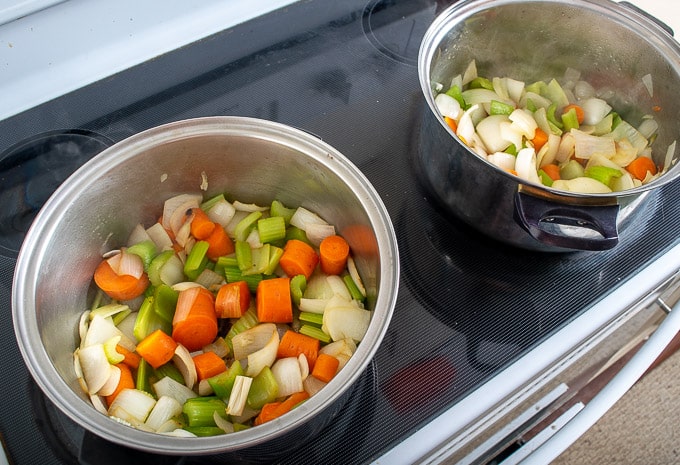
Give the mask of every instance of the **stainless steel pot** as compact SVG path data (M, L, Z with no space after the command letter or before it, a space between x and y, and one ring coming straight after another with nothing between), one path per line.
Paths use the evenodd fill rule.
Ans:
M325 426L369 364L388 327L397 296L399 272L398 249L393 228L383 202L364 175L344 156L310 134L273 122L237 117L212 117L172 123L142 132L106 149L69 177L45 204L27 234L16 264L12 301L16 337L27 366L39 386L59 409L87 430L114 443L154 453L184 455L217 454L235 451L246 453L258 445L253 456L270 458ZM286 416L251 429L219 437L180 438L139 431L116 422L95 411L80 388L73 369L72 354L78 343L77 330L79 316L88 306L88 291L94 269L103 252L121 245L136 223L152 224L157 218L164 200L176 194L189 192L204 193L209 196L223 191L241 201L267 204L275 198L290 206L305 206L334 224L340 234L346 233L368 292L372 318L367 334L346 367L318 394ZM366 234L349 234L351 228L360 227Z
M421 86L427 105L418 137L417 166L425 185L449 212L491 237L521 248L542 251L603 250L613 248L627 227L635 221L637 212L648 195L680 176L680 148L675 151L672 165L663 176L644 186L611 194L573 194L526 182L498 168L475 154L458 139L438 115L434 101L434 86L438 83L448 84L453 76L462 72L474 58L481 75L510 77L529 82L562 77L567 67L579 70L583 79L613 91L614 98L607 98L617 112L634 122L647 113L653 113L661 128L653 149L655 162L663 164L668 147L680 136L680 47L665 27L630 5L605 0L468 0L454 4L438 16L425 34L419 54L418 69ZM642 77L649 73L653 80L653 97L644 87ZM661 111L652 111L657 104Z

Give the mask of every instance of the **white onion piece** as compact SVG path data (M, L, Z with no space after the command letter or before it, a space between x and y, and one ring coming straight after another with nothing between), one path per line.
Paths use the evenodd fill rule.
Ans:
M147 240L151 240L151 238L142 224L138 223L133 229L128 238L127 245L130 246L143 242Z
M552 188L571 192L584 193L609 193L613 191L610 188L602 183L594 179L586 177L579 177L568 180L557 180L553 182Z
M335 235L335 227L329 224L313 223L308 223L305 230L307 238L310 242L312 244L318 247L325 238L329 236Z
M197 397L197 394L186 386L167 376L160 379L160 380L153 384L154 391L158 397L165 396L173 397L182 406L190 398Z
M462 109L459 102L454 98L444 93L441 93L436 96L435 100L435 104L440 113L444 116L457 120L462 112Z
M250 232L246 238L246 242L250 245L251 249L257 249L262 248L263 244L260 239L259 232L257 228L253 228Z
M232 343L233 355L235 360L242 360L246 358L251 354L265 347L271 339L273 334L277 332L276 324L270 323L263 323L255 326L235 335L232 339Z
M611 162L616 165L619 169L626 166L636 159L638 152L627 139L624 139L615 143L616 151L615 155L611 158Z
M371 312L348 304L341 306L329 306L324 310L323 319L322 330L327 333L331 337L333 341L349 338L357 342L362 340L368 328L371 317Z
M186 212L191 208L199 207L200 203L202 200L202 195L198 194L188 194L180 194L170 198L165 201L163 211L161 223L164 228L176 232L184 221L185 220Z
M221 429L226 433L232 433L235 431L234 428L233 423L230 422L215 411L213 414L213 419L217 427Z
M85 393L89 393L89 390L85 381L80 363L79 354L79 348L76 348L73 354L74 369L75 375L76 373L76 378L81 388Z
M181 423L173 418L168 420L157 428L156 433L179 437L179 434L175 434L176 431L182 431L186 433L191 436L182 436L185 437L194 437L196 436L183 429Z
M593 86L587 81L580 80L575 83L574 90L574 94L577 99L584 99L594 97L596 92Z
M103 396L108 396L114 393L119 383L121 375L121 369L113 364L110 369L109 377L106 382L99 390L96 394Z
M583 125L596 125L603 120L612 109L612 107L604 100L596 97L592 97L579 101L579 105L583 109L584 115Z
M470 83L474 79L478 77L478 74L475 60L473 59L468 65L465 70L462 77L462 84L464 85Z
M306 379L309 375L310 371L309 368L309 364L307 358L304 354L300 353L298 357L298 362L300 369L301 376L302 380Z
M213 222L218 223L224 227L228 224L234 216L236 212L236 208L232 204L225 200L218 200L206 213L207 215Z
M516 147L522 147L523 143L523 136L522 132L518 130L516 126L512 123L508 121L504 121L499 124L500 134L501 138L504 139Z
M109 414L117 416L120 418L128 419L114 413L118 407L130 414L132 418L142 423L144 422L156 403L156 400L149 394L144 391L137 389L132 389L128 388L121 391L116 397L109 408Z
M98 395L90 395L89 398L96 411L105 415L108 415L108 410L104 400L102 396Z
M218 286L226 282L224 276L206 267L199 275L196 279L195 282L208 289L214 286Z
M116 336L120 336L120 340L118 343L123 347L131 351L136 350L136 343L120 330L113 322L110 318L105 318L100 315L95 315L90 322L83 346L89 346L95 344L103 344L107 341Z
M509 78L505 78L505 82L507 89L510 100L511 99L516 103L520 103L525 87L525 82L517 80L507 77Z
M233 202L233 205L236 210L250 213L252 212L259 211L263 212L268 210L270 208L267 206L260 206L256 204L252 203L248 204L243 203L237 200Z
M235 379L234 385L230 394L230 397L227 405L226 412L229 415L233 415L238 416L242 414L247 400L247 396L252 382L252 378L238 375Z
M333 296L333 291L326 279L327 275L319 271L313 273L307 282L307 286L304 293L304 298L315 299L328 299Z
M536 166L536 151L532 148L524 148L519 151L516 158L515 169L519 177L530 182L541 184L540 180L538 177Z
M520 102L520 106L524 108L527 106L527 101L531 100L535 107L547 109L552 104L551 100L536 93L532 92L526 92Z
M272 374L278 385L278 397L287 397L292 394L303 390L303 380L298 359L297 357L287 357L276 360L271 367Z
M319 314L323 313L329 300L330 299L324 299L304 298L304 297L300 299L299 307L298 305L300 311Z
M459 138L461 138L464 143L468 145L472 143L473 139L476 135L474 123L471 115L481 107L478 105L473 105L465 111L458 122L456 133Z
M359 290L362 296L366 298L366 289L364 285L355 262L355 261L350 254L347 261L347 266L350 276Z
M674 164L673 158L675 154L676 145L676 141L674 140L668 147L664 161L663 172L665 172L669 170L672 164Z
M130 341L136 341L134 334L134 327L138 313L139 312L131 312L119 323L118 323L117 327L122 334Z
M182 412L182 407L175 398L168 396L160 396L148 416L145 422L150 429L157 431L169 420L178 415Z
M189 350L183 345L178 343L172 359L174 363L182 375L186 386L191 389L197 381L197 374L195 364Z
M610 186L613 191L621 191L629 189L636 187L634 181L632 177L628 172L624 170L624 172L621 176L617 178L613 178L610 182Z
M102 343L95 343L82 348L77 351L80 365L88 394L96 394L105 384L108 381L112 367L108 361Z
M348 289L343 280L340 276L336 275L330 275L326 277L326 279L330 286L334 295L340 296L342 298L347 301L351 301L352 299L351 295Z
M311 396L313 396L323 389L326 385L328 384L324 382L313 376L308 376L303 382L303 387L306 392Z
M560 164L566 161L574 154L575 142L573 135L570 133L565 133L561 138L560 144L555 158Z
M130 310L129 306L125 304L114 303L110 303L97 308L91 311L84 312L90 317L88 318L93 319L97 315L104 317L112 317L117 314L122 312L126 312Z
M228 356L230 352L229 346L223 337L218 337L215 341L203 347L203 352L213 352L221 358L224 358Z
M335 341L325 345L319 350L319 353L324 353L336 357L340 363L338 369L338 371L343 368L355 352L357 347L355 342L351 339L347 338L341 340Z
M159 251L168 250L172 248L173 244L172 240L167 232L162 225L163 224L157 222L150 227L146 229L147 234L154 243Z
M178 428L174 430L169 432L163 433L164 435L168 436L184 438L192 438L197 437L195 434L181 428Z
M614 139L610 137L603 137L590 135L576 129L572 129L570 132L574 138L574 155L580 159L587 159L596 154L602 155L611 158L616 154L616 147Z
M275 361L277 356L277 352L280 340L278 332L275 329L266 345L259 350L248 355L247 362L246 375L252 377L257 376L265 366L270 367Z
M82 313L79 321L78 330L80 341L80 347L84 346L86 336L89 326L89 317L90 311L88 310Z
M514 170L515 165L516 157L512 155L505 152L497 152L489 155L487 158L489 162L503 170L507 171Z
M303 230L306 231L309 224L329 224L325 220L315 213L303 207L298 207L295 211L291 217L290 222L291 225Z
M246 217L250 213L243 211L239 211L237 210L228 223L225 227L225 231L230 237L234 237L236 228L240 221Z
M477 124L476 129L477 133L484 145L487 152L496 152L505 150L509 146L511 142L502 136L500 126L502 122L507 122L509 118L505 115L492 115L483 119Z
M560 145L561 139L560 137L552 133L548 133L548 140L540 150L537 156L539 166L543 166L554 163L556 158L557 153Z
M534 138L536 129L538 127L532 113L525 109L517 108L508 117L512 123L512 128L530 140ZM519 148L521 144L515 146Z
M144 273L144 265L141 258L137 255L121 251L121 252L107 259L107 261L116 274L121 275L129 275L138 278Z
M207 379L203 379L198 382L197 393L201 396L209 396L215 393L212 387L209 383Z
M185 221L178 230L175 235L175 242L182 247L187 247L189 244L189 240L194 238L191 235L191 221Z

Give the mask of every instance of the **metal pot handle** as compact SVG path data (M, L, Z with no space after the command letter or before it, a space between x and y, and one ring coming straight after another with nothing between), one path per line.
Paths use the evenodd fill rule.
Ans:
M637 6L629 2L624 0L619 2L619 4L636 12L644 16L649 19L655 23L667 32L672 36L674 36L674 32L672 28L657 18L651 15Z
M517 192L514 203L515 207L514 216L516 222L521 226L535 239L545 244L572 250L585 250L598 251L611 249L618 244L617 218L619 209L619 205L597 206L577 206L558 204L530 195L521 192ZM577 230L589 230L598 232L602 237L583 237L560 231L549 231L543 226L547 224L561 225L573 227Z

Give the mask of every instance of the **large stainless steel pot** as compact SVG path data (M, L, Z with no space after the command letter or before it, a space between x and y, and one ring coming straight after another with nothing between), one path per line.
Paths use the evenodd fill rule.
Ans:
M437 83L448 84L453 76L462 72L473 58L482 76L510 76L528 82L562 77L567 67L579 70L583 79L614 91L614 97L608 99L616 111L635 122L645 113L653 113L660 126L653 155L657 163L663 163L668 148L680 135L680 47L664 27L629 5L606 0L467 0L455 4L440 14L426 32L420 50L418 68L421 86L427 105L419 135L416 165L426 186L450 212L487 235L515 246L538 251L601 250L613 248L627 227L634 222L641 206L656 189L680 176L679 149L674 153L673 164L663 176L645 186L612 194L573 194L526 182L501 170L472 152L454 134L437 114L433 89ZM648 74L653 78L653 97L644 87L642 77ZM651 110L658 104L660 111Z
M215 454L238 451L239 457L249 456L267 460L318 431L330 420L351 391L350 387L365 372L387 329L396 300L399 274L398 250L393 227L381 199L363 174L344 156L310 134L276 123L240 117L215 117L176 122L145 131L112 146L89 161L64 182L44 206L28 232L17 261L12 298L14 324L19 347L32 376L54 404L85 429L116 444L156 453L184 455ZM88 306L88 291L94 268L104 252L123 244L136 222L154 223L165 199L179 193L200 192L205 178L207 196L225 192L243 202L268 203L275 198L290 206L305 206L333 223L341 235L345 233L355 253L357 265L366 285L373 314L368 332L346 367L318 394L286 416L251 429L219 437L179 438L140 431L124 426L95 411L80 388L74 372L72 354L78 343L77 330L79 316ZM358 226L367 234L348 234Z

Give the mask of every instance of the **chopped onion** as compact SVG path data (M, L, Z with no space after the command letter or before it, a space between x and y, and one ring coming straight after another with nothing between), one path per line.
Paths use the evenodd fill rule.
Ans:
M257 211L265 211L270 208L267 206L260 206L256 204L252 203L248 204L243 203L237 200L233 202L233 205L236 210L251 213Z
M462 109L459 102L454 98L444 93L439 93L435 99L435 104L440 113L444 116L457 120L462 112Z
M350 338L357 342L362 340L368 328L371 317L371 312L348 304L341 306L329 306L324 310L323 319L322 330L328 334L335 341L347 338Z
M164 434L172 436L181 436L178 434L174 434L178 431L182 431L188 435L182 437L194 437L196 436L183 429L181 423L177 419L173 418L168 420L159 427L156 431L158 433Z
M500 124L508 121L508 117L505 115L490 115L479 122L476 127L477 133L481 139L487 152L496 152L505 150L509 146L511 142L502 137L501 133Z
M115 365L111 365L109 375L109 377L106 382L99 390L96 394L103 396L108 396L114 393L119 383L121 375L121 369Z
M95 343L82 348L78 349L78 354L79 362L88 394L96 394L105 384L109 378L111 370L111 366L107 359L104 351L103 344L99 343Z
M109 407L109 414L130 421L127 417L116 414L117 410L121 409L129 414L132 419L142 423L144 422L155 405L156 401L152 396L144 391L137 389L132 389L128 388L121 391L116 397Z
M272 374L278 386L278 397L286 397L292 394L303 390L303 381L301 372L299 362L297 357L285 357L277 360L271 367Z
M224 276L206 267L199 275L194 281L209 290L214 286L218 286L226 282Z
M100 413L105 414L103 415L108 415L108 410L105 401L101 395L94 394L96 395L90 395L89 398L95 409L96 410Z
M180 194L166 200L164 203L162 218L161 222L163 227L176 233L184 222L185 220L187 210L199 207L202 200L202 195L198 194Z
M303 230L306 231L309 224L329 224L327 222L315 213L303 207L298 207L293 214L290 220L291 225Z
M323 314L329 299L304 298L304 297L300 299L299 307L298 305L300 311L319 314Z
M247 396L253 379L250 377L238 375L240 376L236 376L235 380L229 399L226 410L226 414L238 416L242 414L247 400Z
M609 193L613 191L610 188L602 183L592 178L584 177L579 177L569 180L558 180L554 181L552 187L555 189L580 193Z
M520 178L539 184L541 183L536 170L536 151L532 148L524 148L519 151L516 158L515 166L515 170Z
M217 427L221 429L226 433L232 433L235 431L234 428L233 423L230 422L215 411L213 414L213 419Z
M534 138L537 125L532 113L525 109L517 108L508 117L512 123L512 128L530 140ZM521 144L515 146L519 148Z
M251 249L256 249L260 248L264 245L263 244L260 239L259 232L257 228L253 228L250 232L246 238L246 242L250 245Z
M145 423L151 430L158 431L163 425L174 417L182 413L182 406L175 398L168 396L160 396L146 419Z
M515 165L516 157L508 153L504 152L496 152L490 155L486 158L489 162L503 170L507 171L514 170Z
M157 222L150 227L146 229L147 234L154 243L159 251L168 250L172 248L173 244L172 240L167 232L163 227L161 223Z
M197 389L199 396L209 396L215 393L212 387L209 383L207 379L203 379L199 381Z
M243 360L249 355L261 349L267 345L271 339L273 334L277 332L276 325L272 323L263 323L236 334L232 339L232 345L233 355L235 360Z
M580 100L583 99L594 97L596 93L594 87L587 81L580 80L575 83L574 92L575 98Z
M95 315L90 322L87 333L85 337L83 345L88 346L95 344L103 344L107 341L116 336L120 336L120 340L118 343L123 347L131 351L135 351L136 347L135 342L122 332L113 322L109 317L106 318L100 315Z
M197 437L196 434L181 428L178 428L174 430L166 433L162 433L168 436L184 438L190 438Z
M147 240L151 240L151 238L141 223L138 223L132 231L128 238L127 245L130 246L140 243Z
M311 396L313 396L323 389L327 385L328 384L324 382L313 376L308 376L303 383L304 390Z
M224 226L227 233L230 237L234 237L236 228L240 221L246 217L249 213L245 211L241 211L237 210L228 224Z
M560 137L552 133L548 133L548 141L544 145L539 151L537 155L537 162L539 166L543 166L554 163L560 145L561 139Z
M480 108L479 105L473 105L465 111L459 120L457 129L456 133L462 140L466 144L470 144L476 135L475 127L472 118L472 113Z
M193 242L194 238L191 235L191 221L185 221L178 230L175 234L175 242L182 247L190 249L190 246L193 246Z
M589 135L582 131L573 128L570 132L574 138L574 155L580 159L587 159L596 154L602 155L608 158L613 157L616 153L616 147L614 139L610 137L605 137Z
M84 346L86 336L89 326L89 317L90 311L88 310L82 313L79 321L78 330L80 341L80 347Z
M160 270L159 276L161 281L165 284L172 286L184 280L183 264L181 260L178 256L173 254L163 265Z
M309 369L309 364L307 358L304 354L299 354L298 359L298 364L299 362L301 376L303 380L307 378L309 374L310 370Z
M474 79L478 77L478 74L475 60L471 60L463 74L462 81L462 85L468 84L470 82Z
M318 247L325 238L329 236L335 235L335 227L329 224L313 223L308 223L305 230L307 238L312 244Z
M328 275L326 279L334 295L340 296L342 298L347 301L351 301L352 299L351 295L348 289L343 280L340 276L336 275Z
M626 166L636 159L638 152L627 139L623 139L623 140L616 142L616 153L611 159L612 164L616 165L616 167L620 169Z
M165 376L155 383L153 385L153 389L157 396L169 396L174 398L181 406L190 398L197 397L197 394L186 386L176 381L169 376Z
M638 132L647 139L649 139L657 132L659 127L658 123L655 119L651 118L644 118L638 128Z
M197 380L197 374L195 364L189 350L183 345L178 343L172 359L174 364L175 364L185 380L185 385L191 389L195 384Z
M226 341L223 337L218 337L215 341L210 344L203 347L203 352L213 352L219 356L220 358L224 358L229 355L230 350L228 345Z
M575 142L574 136L570 133L565 133L561 138L561 139L555 159L560 163L562 163L568 160L574 154Z
M591 97L579 101L579 105L583 109L584 115L583 124L595 126L602 121L613 108L604 100L596 97Z
M499 124L501 138L502 138L514 145L516 147L523 147L523 135L517 128L514 124L509 121L504 121Z
M349 338L344 339L332 342L322 347L319 351L319 353L324 353L336 357L340 363L338 369L339 370L343 368L355 352L357 347L355 341Z
M274 330L269 340L265 346L255 352L248 354L247 361L246 376L256 377L262 370L265 367L271 367L275 361L277 356L277 352L280 340L278 331Z
M664 162L663 171L665 172L669 170L671 166L674 162L673 160L675 153L676 145L676 141L674 140L669 146L667 150Z
M236 208L232 204L225 200L221 199L214 204L206 213L207 215L213 222L218 223L224 227L226 227L232 219L236 212Z

